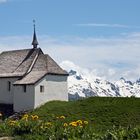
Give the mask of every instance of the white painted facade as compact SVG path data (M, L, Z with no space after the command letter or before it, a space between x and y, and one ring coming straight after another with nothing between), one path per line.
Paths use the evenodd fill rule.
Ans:
M0 103L7 104L13 104L14 90L14 88L13 83L19 78L0 78ZM9 87L9 81L10 83L10 90Z
M67 76L55 75L47 75L37 83L35 85L35 106L34 106L35 108L49 101L55 100L68 101L68 97L67 84ZM40 86L44 86L44 92L40 92Z
M26 87L26 93L24 90L24 85L17 85L15 86L14 87L14 99L13 97L14 101L13 106L15 112L17 112L21 111L34 109L34 98L35 100L34 95L35 95L34 92L34 85L25 85Z
M24 85L15 85L14 88L14 95L13 99L14 111L17 112L25 110L30 110L38 107L49 101L55 100L68 101L67 81L67 76L55 75L47 75L39 81L34 85L26 85L26 93L24 90ZM41 85L43 88L43 92L40 91Z

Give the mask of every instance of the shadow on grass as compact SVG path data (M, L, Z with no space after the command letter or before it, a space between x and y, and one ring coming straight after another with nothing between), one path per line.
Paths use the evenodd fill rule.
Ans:
M13 105L9 104L0 104L0 112L2 115L2 119L5 119L12 115L13 115L14 111L13 113Z

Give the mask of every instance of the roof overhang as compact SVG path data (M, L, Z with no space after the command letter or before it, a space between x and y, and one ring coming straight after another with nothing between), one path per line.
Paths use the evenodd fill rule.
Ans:
M68 72L67 74L63 74L51 73L45 73L45 74L39 77L36 81L32 82L25 82L27 83L23 82L24 83L16 81L13 85L15 86L22 85L34 85L38 82L43 78L48 75L52 75L65 76L69 76Z

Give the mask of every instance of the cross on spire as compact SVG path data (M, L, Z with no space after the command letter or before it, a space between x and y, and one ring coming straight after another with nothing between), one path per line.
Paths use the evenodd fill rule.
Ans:
M38 43L36 35L36 31L35 24L35 20L33 20L34 31L32 44L33 46L33 48L37 48Z

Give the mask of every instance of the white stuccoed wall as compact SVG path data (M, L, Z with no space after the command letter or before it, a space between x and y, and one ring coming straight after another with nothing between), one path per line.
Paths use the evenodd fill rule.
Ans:
M16 85L14 89L14 111L17 112L27 110L34 109L34 85L27 85L26 88L26 92L24 92L23 87L22 85Z
M14 89L14 86L12 84L19 78L0 78L0 103L9 104L13 104ZM11 89L12 90L8 91L8 81L12 82L11 83Z
M55 100L68 101L68 97L67 80L67 76L51 75L47 75L34 85L27 85L26 88L26 92L24 92L23 87L23 85L15 85L14 87L13 94L12 98L8 97L8 98L12 99L11 102L13 102L14 111L17 112L26 110L30 110L40 106L41 105L49 101ZM40 85L43 86L44 86L44 92L40 92Z
M36 82L35 89L35 108L47 102L47 101L58 100L64 101L68 101L68 97L67 80L67 76L53 75L46 75L44 78L37 83ZM44 92L40 92L40 85L44 86Z

